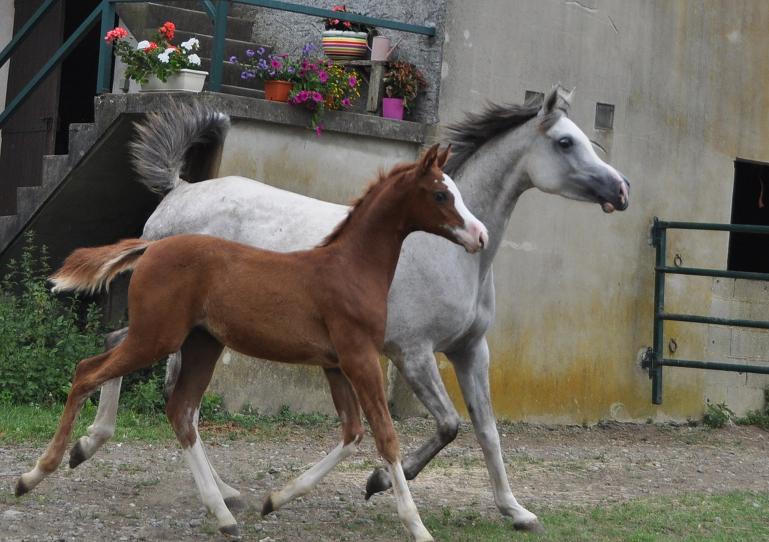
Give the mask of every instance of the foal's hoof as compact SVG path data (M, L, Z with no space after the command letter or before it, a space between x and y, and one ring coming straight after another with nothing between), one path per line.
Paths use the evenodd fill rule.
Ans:
M520 531L526 532L534 534L543 534L545 531L544 527L538 519L534 519L528 521L514 522L513 526L515 530Z
M30 487L29 489L25 483L24 484L23 478L20 477L17 482L17 483L15 487L15 492L14 492L16 497L20 497L30 491Z
M240 496L232 496L224 499L225 504L229 510L240 510L244 508L244 503Z
M263 504L261 512L261 516L264 517L275 511L271 495L269 495L265 500Z
M86 456L79 439L73 446L70 451L69 466L72 469L76 468L79 465L88 459Z
M219 527L220 532L227 536L235 537L239 537L239 529L237 524L228 525Z
M369 500L371 496L377 493L385 491L391 487L391 482L388 474L386 470L380 467L375 469L369 477L366 486L366 492L365 499Z

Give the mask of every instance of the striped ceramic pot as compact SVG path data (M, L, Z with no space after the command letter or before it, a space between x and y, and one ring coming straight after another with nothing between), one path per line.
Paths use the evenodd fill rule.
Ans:
M326 56L332 59L341 60L360 59L366 57L368 52L367 40L368 34L365 32L343 31L335 30L327 30L323 32L321 42L323 51Z

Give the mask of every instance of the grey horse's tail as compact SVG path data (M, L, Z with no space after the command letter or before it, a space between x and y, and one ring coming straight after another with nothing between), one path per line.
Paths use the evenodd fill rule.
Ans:
M147 114L146 119L136 125L137 136L128 144L133 165L142 183L154 192L165 194L172 190L182 179L193 182L216 177L218 172L222 146L230 125L229 116L197 102L187 104L170 102L162 109Z

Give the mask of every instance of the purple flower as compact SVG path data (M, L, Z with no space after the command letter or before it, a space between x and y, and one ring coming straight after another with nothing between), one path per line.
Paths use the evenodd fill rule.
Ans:
M233 64L238 62L238 61L237 57L233 55L229 59L229 63Z
M318 74L320 82L325 84L328 80L329 77L327 72L320 70Z
M243 71L240 76L242 80L246 80L249 79L249 74L251 73L247 71Z
M344 97L341 102L343 106L348 107L351 105L351 102L349 98L348 97Z
M255 51L251 49L247 49L246 52L246 56L251 57L252 57L255 55Z
M354 88L357 84L357 78L354 76L350 76L348 79L348 83L351 88Z
M288 66L286 70L288 73L292 74L296 71L294 67L292 66Z
M315 45L312 43L306 43L303 47L302 54L303 56L307 56L315 50Z
M259 57L260 55L260 57L264 55L265 51L264 47L259 47L256 52Z
M316 136L321 136L322 132L322 127L321 125L317 125L315 128Z
M257 64L257 68L261 70L266 70L268 67L266 60L262 58L262 59L259 60Z
M318 103L322 101L323 101L323 97L321 93L316 91L313 91L312 94L312 98L314 102Z

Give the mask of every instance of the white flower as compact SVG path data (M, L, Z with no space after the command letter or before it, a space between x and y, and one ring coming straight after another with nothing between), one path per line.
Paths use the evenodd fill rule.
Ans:
M168 52L165 52L161 53L157 56L158 60L162 63L169 63L170 60Z
M180 44L180 46L184 49L188 51L190 51L199 46L199 41L197 38L193 37L188 40Z
M147 40L143 40L137 44L137 50L143 50L150 46L150 42Z
M170 47L164 50L163 54L169 55L177 50L173 47Z
M192 54L188 56L188 60L190 64L198 66L201 64L201 60L199 56L196 54Z

